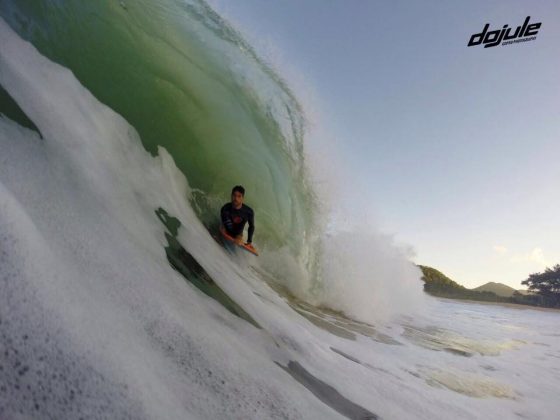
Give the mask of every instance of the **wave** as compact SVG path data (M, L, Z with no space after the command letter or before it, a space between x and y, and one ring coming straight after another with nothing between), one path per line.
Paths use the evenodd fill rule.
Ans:
M107 2L53 1L40 4L33 2L2 2L0 10L2 15L23 38L31 42L50 59L72 70L77 78L96 98L122 116L137 130L145 148L154 155L160 145L171 154L178 168L187 176L191 189L191 199L198 216L208 227L213 223L222 204L228 200L232 185L243 184L247 191L247 201L258 213L258 239L261 246L276 247L288 245L293 255L302 253L313 225L315 206L306 171L303 147L305 119L300 105L283 80L260 59L240 35L203 2L171 1Z
M338 247L332 245L333 240L324 241L327 207L315 191L306 158L305 138L307 126L304 110L285 81L261 59L239 33L202 1L166 1L110 2L50 1L40 5L35 2L2 2L0 12L19 35L33 43L41 53L72 71L78 80L98 99L120 115L136 129L144 147L154 156L160 146L170 154L177 167L188 179L188 199L198 218L211 231L216 231L220 206L228 200L232 185L243 184L247 191L246 202L256 210L256 244L264 252L256 264L270 279L287 287L290 292L317 305L326 305L369 320L384 307L392 307L390 293L380 293L385 286L380 283L376 294L372 290L380 279L395 276L405 280L391 278L392 284L419 283L420 273L397 248L374 233L365 239L363 230L354 233L362 248L347 252L353 241L339 238ZM390 255L389 261L364 266L364 253ZM332 261L337 261L346 271L330 277ZM413 294L416 301L420 292L418 286Z

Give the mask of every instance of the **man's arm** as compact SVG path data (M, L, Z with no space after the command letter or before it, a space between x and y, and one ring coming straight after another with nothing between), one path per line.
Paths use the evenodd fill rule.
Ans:
M226 229L226 230L231 231L233 228L233 222L232 222L230 213L227 209L227 204L222 207L221 212L221 219L222 223Z
M249 223L248 232L248 237L247 242L248 244L252 243L252 239L255 228L254 223L254 213L252 210L249 212L248 219L248 225Z

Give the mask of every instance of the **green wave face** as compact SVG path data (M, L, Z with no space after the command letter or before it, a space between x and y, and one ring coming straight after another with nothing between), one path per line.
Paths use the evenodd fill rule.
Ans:
M21 36L34 44L44 55L72 70L81 83L101 101L123 116L139 133L145 148L155 155L158 145L165 147L186 176L192 189L191 202L201 220L208 226L218 222L219 207L228 200L232 185L241 184L246 188L246 203L256 210L256 241L259 246L274 249L286 246L294 256L306 253L306 237L311 232L315 203L304 164L303 142L305 121L300 105L285 83L257 55L235 30L203 2L178 0L138 1L24 0L4 1L0 1L0 14Z

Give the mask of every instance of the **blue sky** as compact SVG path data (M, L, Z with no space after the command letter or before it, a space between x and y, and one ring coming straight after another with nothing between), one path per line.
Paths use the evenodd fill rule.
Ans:
M293 87L311 91L322 132L327 132L346 188L340 198L357 223L365 216L384 232L393 233L398 242L410 244L416 250L415 262L434 266L469 288L493 280L517 287L530 274L560 262L560 58L560 3L552 1L454 2L295 0L272 1L256 0L214 0L210 2L279 67L279 72L296 81ZM486 22L494 29L520 26L528 15L542 26L535 41L491 48L466 47L470 35L481 30Z

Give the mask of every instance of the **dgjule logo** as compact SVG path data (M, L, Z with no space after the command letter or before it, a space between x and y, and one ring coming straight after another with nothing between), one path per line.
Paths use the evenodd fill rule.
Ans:
M530 16L527 16L524 22L521 26L517 26L513 35L511 32L512 29L506 24L500 29L488 31L490 24L486 23L481 33L476 33L471 36L467 47L483 44L485 48L497 46L502 43L502 45L507 45L515 43L530 41L534 40L542 23L541 22L529 24Z

